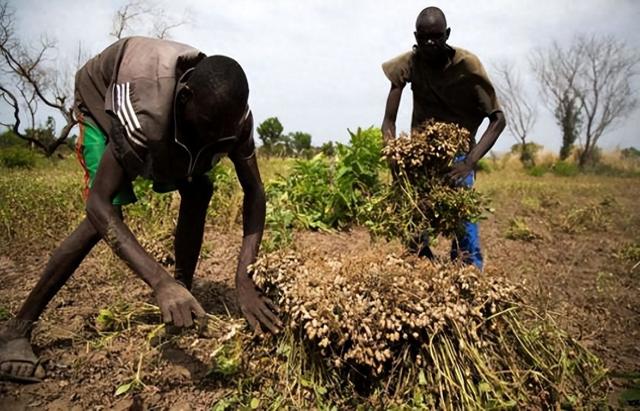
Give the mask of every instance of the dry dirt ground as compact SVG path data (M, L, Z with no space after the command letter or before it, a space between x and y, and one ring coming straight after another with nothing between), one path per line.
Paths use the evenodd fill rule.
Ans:
M619 373L640 371L640 267L634 267L638 261L622 258L623 250L630 244L640 245L640 210L637 206L640 190L639 179L565 179L546 177L529 182L507 184L492 178L480 182L480 188L494 198L495 212L480 224L487 271L496 271L523 285L524 299L539 310L552 313L562 328L601 358L609 369ZM89 409L207 409L234 389L223 380L209 376L211 342L194 334L150 349L147 336L158 323L155 316L108 339L95 329L95 318L100 308L139 301L153 302L151 292L138 280L101 243L48 307L34 331L34 343L48 373L43 383L28 385L0 382L0 409L84 410ZM232 280L241 233L238 228L221 232L210 226L206 234L206 250L199 265L194 294L209 312L238 319ZM51 250L34 244L26 249L11 249L0 256L0 306L14 314L42 271ZM296 246L304 251L314 248L327 253L355 253L369 246L371 239L362 228L339 234L301 233L296 235ZM139 364L144 385L134 394L115 395L116 389L135 375ZM506 234L514 218L524 223L530 239L509 239ZM570 218L581 206L594 205L593 213L580 220ZM439 240L436 249L439 256L447 255L448 240ZM612 379L612 396L624 387L626 380Z

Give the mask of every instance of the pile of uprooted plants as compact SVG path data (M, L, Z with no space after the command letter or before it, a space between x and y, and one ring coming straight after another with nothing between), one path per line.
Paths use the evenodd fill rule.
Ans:
M556 327L550 319L540 316L520 301L518 289L499 277L479 272L475 268L451 263L433 263L411 255L402 254L402 249L381 243L362 255L303 255L294 251L280 251L263 257L254 267L254 277L258 285L278 303L286 323L285 339L295 355L288 354L289 367L327 390L333 403L349 404L349 398L375 406L401 405L443 409L510 408L546 408L558 405L577 407L591 405L602 400L604 371L598 360Z
M604 370L598 360L555 326L550 318L538 314L521 301L518 289L499 276L479 272L473 267L451 263L431 262L408 254L393 244L375 244L363 255L329 255L301 253L294 249L282 250L263 256L253 267L253 276L258 286L279 305L286 324L281 351L286 364L277 374L279 380L290 381L288 390L304 404L333 404L344 408L364 403L370 406L449 409L582 407L595 405L604 398ZM460 187L442 177L453 166L456 156L468 148L469 132L454 125L429 122L410 136L404 135L388 143L382 152L394 169L393 182L373 208L388 237L410 240L410 234L422 229L432 233L454 235L461 221L478 218L483 210L481 198L475 191ZM291 375L297 375L308 384L296 383ZM305 388L314 395L295 396Z

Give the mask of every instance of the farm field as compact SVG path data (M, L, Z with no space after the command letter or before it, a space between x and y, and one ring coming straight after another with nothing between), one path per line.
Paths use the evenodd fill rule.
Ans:
M202 255L196 274L194 295L215 319L204 336L191 330L180 335L163 334L157 313L145 303L154 304L150 290L119 261L104 244L99 244L49 306L34 331L34 342L48 372L43 383L28 385L0 382L0 409L82 410L87 409L277 409L280 404L305 400L287 397L287 381L271 381L270 357L277 357L279 343L272 340L250 339L234 299L233 275L241 237L241 192L232 186L221 189L213 198ZM492 171L479 173L476 189L490 198L492 211L480 225L487 275L504 277L520 286L521 298L539 314L547 314L576 341L600 358L609 372L609 405L619 406L619 394L631 388L640 371L640 245L640 177L590 174L562 177L550 173L536 177L498 161ZM36 282L54 246L82 219L81 171L69 157L54 164L44 163L31 170L1 170L0 184L0 320L10 319ZM170 195L142 195L140 202L124 213L146 248L166 265L171 266L171 230L177 214L177 198ZM366 253L375 241L362 226L339 232L295 231L292 240L299 255L356 255ZM261 169L266 184L290 169L291 161L279 159L260 159ZM434 251L444 259L448 254L449 240L439 239ZM308 388L317 397L324 395L314 385ZM331 406L316 400L318 409ZM364 409L377 406L363 401ZM388 244L390 250L398 249L398 244Z

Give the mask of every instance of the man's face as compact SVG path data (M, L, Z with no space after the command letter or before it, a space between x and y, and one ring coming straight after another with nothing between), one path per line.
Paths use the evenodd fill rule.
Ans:
M182 141L193 147L200 147L212 145L212 151L215 153L227 152L234 147L240 133L239 126L242 115L237 114L221 116L217 118L194 104L192 100L186 104L183 116L183 122L180 132Z
M416 32L414 32L420 54L428 60L436 60L442 58L446 53L446 42L448 38L449 31L450 30L441 25L436 24L432 25L426 25L418 28Z

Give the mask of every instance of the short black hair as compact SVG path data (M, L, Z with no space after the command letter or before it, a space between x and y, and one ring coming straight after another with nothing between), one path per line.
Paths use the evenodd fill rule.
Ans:
M217 116L224 116L245 109L248 100L249 90L248 81L243 69L237 61L229 57L220 55L213 55L205 58L198 63L188 81L188 85L198 103L210 110Z
M432 6L426 8L421 11L416 20L416 28L418 31L422 27L432 24L436 22L444 22L444 28L447 28L446 18L443 11L440 8Z

